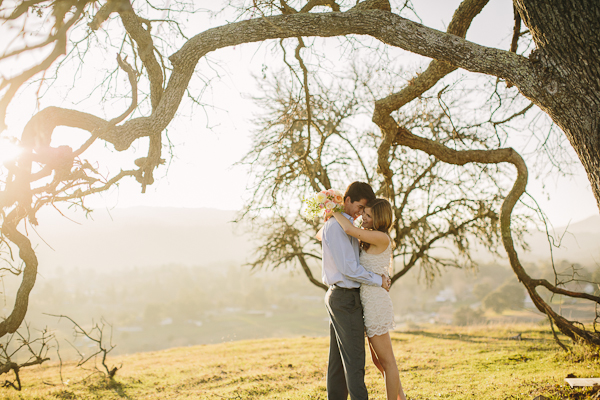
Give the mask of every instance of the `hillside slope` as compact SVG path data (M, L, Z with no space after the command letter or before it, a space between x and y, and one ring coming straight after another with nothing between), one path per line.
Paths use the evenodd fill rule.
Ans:
M62 376L69 385L61 385L58 366L50 364L23 370L24 391L20 393L5 388L3 394L5 400L50 398L67 399L201 399L205 400L240 399L326 399L325 380L328 338L266 339L181 348L109 358L108 366L121 365L114 382L107 382L97 376L81 381L89 372L75 369L72 364L63 367ZM548 327L526 325L504 326L495 325L463 328L432 328L392 333L392 339L403 385L410 399L529 399L538 395L567 399L586 399L599 389L587 390L589 396L582 395L584 391L571 389L563 381L569 372L579 377L592 377L600 365L597 358L581 359L560 353ZM369 360L366 369L366 382L372 399L384 399L384 381ZM520 341L509 339L518 333L523 337Z

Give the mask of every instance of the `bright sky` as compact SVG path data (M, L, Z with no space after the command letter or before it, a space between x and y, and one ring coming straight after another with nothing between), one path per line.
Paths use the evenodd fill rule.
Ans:
M182 106L179 114L169 127L169 136L175 147L175 157L169 165L168 172L164 169L158 170L156 183L148 188L146 194L141 194L139 184L131 180L125 181L116 189L88 201L88 205L98 208L145 206L238 209L242 206L248 175L244 168L232 166L250 149L251 118L259 111L249 98L256 88L252 73L259 74L264 64L272 62L262 47L252 44L217 51L210 56L221 63L221 79L212 82L210 91L204 94L201 101L214 105L214 109L196 109L191 116L189 107ZM573 176L546 178L545 182L531 177L528 189L549 216L554 226L561 226L597 214L598 210L582 167L576 166ZM485 45L506 48L512 32L512 2L505 0L491 0L489 4L475 20L467 38ZM414 0L415 6L425 25L444 30L460 0ZM9 111L9 135L18 136L34 105L30 94L21 97ZM73 130L61 129L52 143L73 143L74 137L80 136ZM109 155L115 160L141 158L146 150L145 143L132 150L137 155L131 158L131 153ZM408 66L426 65L427 60L414 56L406 56L406 62ZM44 100L48 104L62 104L62 98ZM211 19L203 30L219 24ZM104 152L102 145L95 151Z

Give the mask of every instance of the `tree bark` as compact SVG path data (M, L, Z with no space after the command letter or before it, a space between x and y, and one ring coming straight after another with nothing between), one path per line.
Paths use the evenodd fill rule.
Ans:
M527 59L510 52L478 45L451 34L438 31L413 22L390 12L378 10L352 10L347 12L319 13L301 13L289 15L281 15L243 21L207 30L197 35L184 44L181 49L169 57L173 65L173 70L166 88L159 104L151 116L136 118L107 132L103 138L114 144L117 150L126 150L136 138L148 136L156 132L162 132L174 117L197 64L200 59L207 54L218 49L237 45L274 39L307 36L331 37L355 34L372 36L387 44L442 61L473 71L497 76L515 81L523 80L532 73L531 65Z
M8 333L12 333L16 332L25 317L28 307L29 295L34 286L36 280L37 274L38 261L35 253L28 238L17 230L17 225L26 215L26 210L22 207L17 206L6 218L2 226L2 230L6 237L19 248L19 256L24 263L23 278L15 299L15 304L11 313L7 318L0 322L0 338Z
M524 23L529 29L537 48L530 56L537 80L528 85L516 84L524 95L545 111L564 132L585 169L598 205L600 207L600 37L600 2L593 0L514 0L515 5Z

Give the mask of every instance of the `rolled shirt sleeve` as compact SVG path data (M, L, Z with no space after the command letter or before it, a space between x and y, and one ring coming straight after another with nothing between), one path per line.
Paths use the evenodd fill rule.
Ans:
M333 218L326 223L323 233L323 282L328 285L340 284L340 286L349 288L358 287L362 284L377 286L382 286L382 276L366 270L358 261L358 250L354 248L351 237L346 234L340 224Z

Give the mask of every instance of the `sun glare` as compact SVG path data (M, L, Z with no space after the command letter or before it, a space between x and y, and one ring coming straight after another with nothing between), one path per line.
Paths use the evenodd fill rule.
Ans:
M22 150L19 146L9 139L1 138L0 141L0 164L4 164L2 163L13 160L18 157Z

